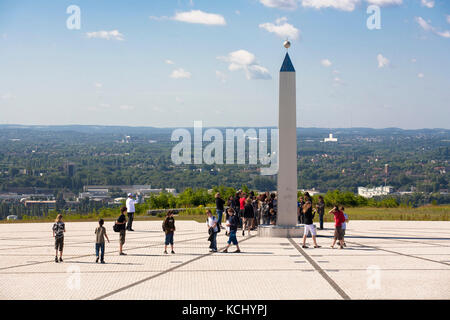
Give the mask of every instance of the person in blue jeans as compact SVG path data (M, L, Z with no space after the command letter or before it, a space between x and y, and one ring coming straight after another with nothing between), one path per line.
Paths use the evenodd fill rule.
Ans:
M96 263L98 263L99 259L99 253L100 255L100 259L102 264L106 263L105 262L104 260L105 244L105 236L108 241L108 243L110 242L108 237L106 233L106 230L104 226L104 220L100 218L99 222L99 226L95 229L96 239L96 243L95 247L96 253Z
M239 222L239 219L235 214L234 210L230 207L227 212L228 212L229 218L227 221L227 225L230 229L229 235L229 239L227 242L227 246L224 250L223 252L227 253L228 249L231 245L232 244L236 245L237 249L235 252L237 253L241 252L239 247L238 242L236 235Z
M218 223L220 227L221 226L223 213L224 211L224 207L225 201L220 197L220 193L216 193L215 197L216 203L216 211L218 219Z
M218 231L218 227L217 226L218 222L216 217L212 215L212 213L209 209L206 210L207 218L208 233L210 235L208 239L211 243L210 244L210 252L217 252L217 244L216 239Z

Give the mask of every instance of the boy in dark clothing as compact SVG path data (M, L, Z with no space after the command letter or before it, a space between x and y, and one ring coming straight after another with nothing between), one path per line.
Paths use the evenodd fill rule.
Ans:
M117 218L116 224L120 225L120 238L119 251L119 255L126 255L123 251L123 245L125 242L126 228L126 224L127 220L125 216L125 214L127 211L127 207L122 207L121 210L121 214L118 219Z
M60 262L64 262L62 258L64 241L65 226L64 222L62 220L62 216L63 215L59 214L58 215L52 229L53 231L53 236L55 239L55 250L56 252L55 257L55 261L56 263ZM59 262L58 259L58 250L60 254Z
M165 233L165 247L164 254L168 254L167 249L167 247L170 243L171 247L171 253L175 255L174 248L174 241L175 221L173 215L173 211L171 210L167 212L167 215L162 225L163 230Z
M235 211L231 208L228 209L229 218L227 221L227 225L230 229L229 238L227 247L225 248L223 252L227 253L229 248L232 242L237 248L236 253L239 253L240 251L236 235L239 222L239 218L235 215Z

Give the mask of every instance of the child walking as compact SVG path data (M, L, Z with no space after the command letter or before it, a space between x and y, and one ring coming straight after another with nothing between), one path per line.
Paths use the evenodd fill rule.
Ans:
M104 226L104 220L100 218L99 222L99 226L95 229L96 239L96 243L95 247L96 253L96 263L98 263L99 259L99 251L101 251L100 258L101 263L103 264L105 263L104 259L105 243L105 236L108 241L108 244L110 241L106 233L106 230Z
M241 252L239 247L238 242L236 235L237 230L239 222L239 218L235 215L235 211L231 208L228 209L229 218L226 223L227 227L229 227L229 239L227 243L227 247L225 248L223 252L227 253L230 246L232 244L236 245L237 249L235 252L237 253Z
M60 214L59 213L52 228L53 232L53 236L55 239L55 261L56 263L61 262L63 262L62 255L63 255L64 237L65 229L65 225L62 219L62 215ZM58 250L60 254L59 261L58 260Z
M169 210L165 219L162 226L163 230L165 233L165 247L164 254L168 254L167 249L167 247L170 243L171 247L171 254L175 254L174 249L174 232L176 228L175 227L175 221L173 215L173 211Z

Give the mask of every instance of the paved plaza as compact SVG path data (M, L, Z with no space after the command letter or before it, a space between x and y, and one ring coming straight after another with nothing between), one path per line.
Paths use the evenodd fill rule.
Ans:
M112 231L112 221L105 224L112 243L106 243L106 264L95 264L94 237L95 222L66 222L64 263L54 263L54 241L52 237L51 223L0 224L0 299L214 299L228 299L233 300L256 299L450 299L450 222L376 221L351 221L347 233L347 248L343 250L330 248L333 224L325 224L326 230L320 231L318 241L322 248L301 249L299 239L261 238L256 236L244 237L238 232L242 253L209 253L206 225L191 221L176 221L175 255L163 255L163 234L160 221L135 221L135 232L128 232L124 249L128 256L118 256L118 234ZM223 230L218 237L218 247L222 249L227 241Z

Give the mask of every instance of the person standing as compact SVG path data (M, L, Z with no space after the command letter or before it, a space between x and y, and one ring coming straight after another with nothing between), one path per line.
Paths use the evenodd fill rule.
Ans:
M349 221L348 215L344 212L345 208L342 206L341 205L340 210L342 212L344 216L345 220L342 224L343 236L343 246L346 247L345 238L347 224Z
M123 251L123 246L125 242L126 230L126 224L127 220L124 213L127 212L127 207L122 207L121 210L121 214L115 223L119 225L119 233L120 237L119 248L119 255L126 255Z
M319 216L320 228L320 230L323 230L324 217L324 213L325 205L323 197L320 195L318 198L318 203L316 204L316 208Z
M165 247L164 254L168 254L167 249L167 247L170 243L171 247L171 254L175 254L174 249L174 233L176 228L175 227L175 221L173 215L173 211L169 210L165 219L162 226L163 230L165 233Z
M106 230L104 226L104 220L100 218L99 222L99 226L95 229L96 239L95 252L96 250L96 263L98 263L99 259L99 254L100 256L100 260L103 265L105 263L104 259L105 245L105 236L108 241L108 244L110 241L106 233Z
M128 193L128 197L126 201L126 205L128 218L128 223L126 229L129 231L134 231L132 228L132 224L134 219L135 209L135 204L139 203L131 197L133 197L134 196L130 193Z
M63 262L62 255L63 255L64 237L64 233L66 232L65 228L65 224L62 219L62 215L58 214L54 224L52 228L53 232L53 236L55 239L55 261L56 263L61 262ZM59 261L58 259L58 250L60 254Z
M238 253L241 252L239 247L238 242L236 235L239 221L238 222L238 218L235 214L235 211L231 208L228 209L229 218L226 224L230 231L229 232L229 239L227 242L227 246L224 250L223 252L227 253L230 246L232 244L236 245L237 249L234 253Z
M342 212L338 208L338 206L335 206L334 208L329 211L329 213L334 215L335 223L335 229L333 242L330 248L334 248L334 246L337 240L338 240L340 245L340 249L343 249L343 245L344 243L343 239L342 224L343 223L345 222L345 218Z
M317 243L316 240L316 232L315 227L313 223L314 214L313 213L312 205L311 201L307 201L303 207L302 209L304 214L304 224L305 226L303 238L303 243L302 248L308 248L306 245L306 239L309 233L311 233L314 245L314 248L320 248Z
M254 217L254 211L251 198L250 197L246 199L246 202L244 206L243 213L242 236L243 235L244 237L245 233L245 229L247 228L249 237L250 235L251 227Z
M219 226L221 226L223 213L224 211L224 207L225 201L220 197L220 193L219 192L215 194L216 206L216 211L218 218L218 222Z
M297 211L298 217L298 223L300 224L304 224L304 218L303 207L305 204L304 200L303 202L303 197L300 197L298 203L297 202L298 207Z
M207 223L209 236L208 240L210 241L210 252L217 252L217 244L216 239L218 231L217 222L218 224L217 218L211 214L213 213L208 209L206 210L207 218Z

